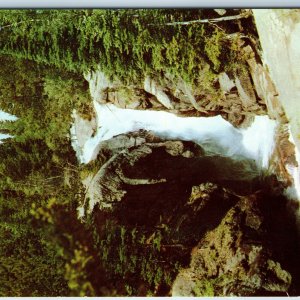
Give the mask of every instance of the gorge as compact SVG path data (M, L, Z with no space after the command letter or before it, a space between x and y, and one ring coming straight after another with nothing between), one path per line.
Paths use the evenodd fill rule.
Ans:
M299 296L300 278L299 240L300 220L299 202L300 198L299 111L298 44L299 10L232 10L83 10L11 12L0 16L1 22L6 26L0 34L2 58L0 108L8 113L0 113L1 191L1 221L0 296L289 296Z
M118 89L100 70L87 75L95 111L95 119L85 127L93 126L92 130L82 130L88 135L80 134L80 116L76 115L77 123L72 126L73 146L82 164L97 159L98 154L110 153L99 171L83 181L86 188L85 202L77 209L80 218L92 213L94 209L115 212L118 221L126 227L136 225L152 230L167 223L172 233L178 236L175 243L197 245L192 251L190 267L179 272L172 288L172 296L219 295L225 296L240 295L286 295L291 279L290 274L280 267L289 263L270 259L278 250L268 248L282 242L293 243L284 233L299 214L299 151L295 145L290 129L292 125L286 122L282 102L285 95L278 93L266 66L259 65L251 56L248 63L252 77L247 86L238 79L230 80L226 73L219 75L219 84L227 94L236 86L244 108L255 114L245 103L250 100L253 109L254 90L266 107L266 115L255 115L247 125L237 128L230 124L230 118L226 122L220 115L196 117L178 117L179 112L172 113L161 111L154 107L148 111L140 104L134 103L140 110L130 109L132 100L118 95ZM171 88L158 85L153 79L145 78L144 90L152 94L166 111L174 112L174 94L170 98ZM268 202L275 215L278 208L287 211L280 229L275 224L278 219L265 215ZM269 239L268 230L276 230L277 237ZM263 56L267 57L272 48L263 49ZM283 209L282 205L293 206L292 211ZM114 87L113 95L106 94L106 90ZM185 90L185 96L195 94L190 90ZM162 240L175 239L165 235ZM295 260L292 264L299 264L298 259L292 255ZM259 19L261 11L253 14ZM167 211L176 206L171 215ZM195 108L204 113L206 108ZM245 51L251 52L251 47L247 46ZM278 201L274 208L271 201ZM195 231L193 236L187 237L192 233L187 230ZM219 192L231 194L221 196ZM178 185L187 191L180 191ZM276 13L266 10L266 14ZM283 200L286 195L291 200ZM228 203L221 204L224 198ZM292 37L294 32L287 32ZM267 245L262 241L268 239ZM242 266L242 270L234 271ZM155 219L160 214L160 220ZM284 147L292 149L286 151ZM178 156L182 158L176 162ZM248 235L252 236L249 242Z

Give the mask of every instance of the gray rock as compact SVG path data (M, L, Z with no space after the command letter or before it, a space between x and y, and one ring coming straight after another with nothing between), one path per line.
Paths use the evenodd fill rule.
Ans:
M92 98L95 101L99 101L99 102L103 101L106 97L105 93L104 92L107 88L111 88L113 87L115 83L111 82L107 76L100 70L98 70L94 72L90 72L87 74L85 74L85 78L89 83L89 87Z
M255 89L259 98L266 104L269 116L274 119L282 120L284 115L284 111L278 97L278 93L268 71L261 64L257 63L255 59L252 58L247 61L249 65L250 69L251 76L254 84Z
M242 104L244 108L248 108L256 105L256 98L249 75L247 73L243 73L235 77L235 84L237 88Z
M77 140L78 145L79 147L83 147L86 141L92 136L95 131L97 126L95 117L90 120L84 119L86 118L81 117L81 115L74 111L72 115L74 119L73 126L74 126L74 130Z
M149 77L146 77L144 83L144 90L149 93L155 96L160 103L165 107L168 109L173 109L173 106L168 96L167 95L159 85L154 80Z
M230 79L228 75L224 72L223 72L218 75L221 90L225 92L225 93L229 93L232 88L236 86L235 85L234 81Z

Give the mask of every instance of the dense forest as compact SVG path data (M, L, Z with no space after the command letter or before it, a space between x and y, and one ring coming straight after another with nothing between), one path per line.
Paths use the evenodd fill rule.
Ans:
M218 23L197 21L221 17L213 10L143 9L89 10L0 10L0 109L19 117L16 122L0 122L0 133L10 133L14 138L3 141L0 146L0 238L0 296L107 296L130 295L163 295L169 290L177 270L186 264L187 253L161 251L163 244L168 245L171 241L161 235L169 230L163 224L151 232L142 226L124 226L114 219L92 214L83 222L77 218L77 206L84 194L81 177L102 162L93 162L88 165L79 165L70 141L71 114L74 108L84 117L88 119L92 111L88 83L83 77L89 71L99 68L110 78L126 85L137 84L149 75L162 80L167 73L176 78L181 78L193 85L201 85L210 91L214 90L215 80L218 73L225 70L229 74L233 74L245 66L245 59L241 54L237 37L234 33L240 29L242 16L247 36L255 39L255 33L248 24L252 24L247 12L240 10L230 10L231 16L237 16L236 20ZM198 75L208 63L209 68L201 82Z

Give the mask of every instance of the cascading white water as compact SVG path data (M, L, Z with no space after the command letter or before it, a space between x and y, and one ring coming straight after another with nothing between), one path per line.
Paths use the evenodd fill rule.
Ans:
M286 168L293 179L294 183L294 184L286 189L285 193L287 197L293 200L299 200L300 198L300 155L299 151L295 145L295 156L298 166L286 165ZM289 140L294 146L295 144L290 128L289 129Z
M246 129L236 129L228 122L220 116L210 117L185 117L187 118L178 117L170 113L161 111L143 111L128 109L122 109L110 104L100 104L94 101L95 108L98 122L98 128L95 136L88 139L83 148L79 160L83 163L87 163L96 158L98 145L102 142L120 134L143 129L151 131L160 137L168 139L175 139L189 141L193 141L199 144L209 153L218 154L224 156L249 158L255 160L258 166L266 169L274 147L274 135L276 126L276 122L270 119L266 116L257 116L252 125Z
M251 126L246 129L240 129L243 135L242 145L246 148L248 153L256 160L257 164L263 168L267 168L269 164L269 160L274 150L275 144L274 139L277 123L276 121L272 120L267 116L256 116L254 121Z

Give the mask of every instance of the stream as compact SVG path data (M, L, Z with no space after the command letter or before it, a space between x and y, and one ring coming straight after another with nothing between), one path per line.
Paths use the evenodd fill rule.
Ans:
M79 160L82 163L87 163L96 158L102 141L108 140L117 135L142 129L151 131L158 136L165 139L191 141L196 142L204 148L206 152L228 157L233 157L237 158L241 157L255 160L258 166L262 168L268 168L269 159L274 149L274 136L276 125L276 121L268 119L268 116L257 116L251 126L246 129L238 129L234 127L220 116L210 117L178 117L170 113L161 111L144 111L118 108L111 104L101 104L94 102L98 122L96 134L88 139L84 145Z

